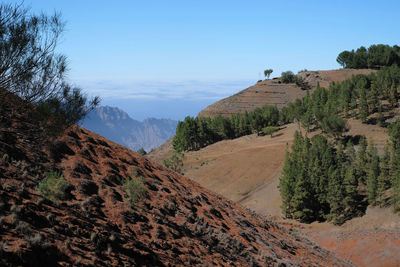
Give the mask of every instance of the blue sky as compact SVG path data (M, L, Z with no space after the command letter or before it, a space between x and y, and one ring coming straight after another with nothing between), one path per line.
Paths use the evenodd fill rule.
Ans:
M67 22L67 29L58 49L68 57L70 70L69 79L91 94L101 95L103 104L121 107L137 120L147 117L167 117L181 120L187 115L195 115L203 108L219 99L233 94L253 84L260 78L264 68L274 69L272 76L279 76L282 71L291 70L295 72L302 69L316 70L340 68L335 59L337 54L344 50L381 43L392 45L400 43L400 30L398 18L399 1L346 1L342 0L334 1L241 1L229 0L144 1L58 0L25 0L24 4L31 7L33 11L49 13L59 11Z

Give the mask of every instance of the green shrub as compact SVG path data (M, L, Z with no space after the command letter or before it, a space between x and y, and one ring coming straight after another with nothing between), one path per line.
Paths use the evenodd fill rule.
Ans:
M135 177L139 175L139 172L137 168L133 168L133 166L130 170L130 174L132 178L132 176Z
M184 153L175 151L174 150L170 158L164 159L163 164L164 162L164 166L173 170L174 171L179 173L183 175L183 173L182 169L183 165Z
M274 126L268 126L262 129L262 133L265 135L271 135L272 138L272 134L277 131L280 130L280 127Z
M310 89L309 86L301 76L296 75L291 71L285 71L287 72L282 72L281 77L281 82L284 83L294 83L298 86L302 88L304 90Z
M123 189L124 189L127 196L127 199L131 206L135 206L138 201L143 197L146 191L146 187L145 186L143 177L138 178L138 177L134 178L131 178L127 179L123 185Z
M148 153L143 149L145 148L141 148L136 152L142 156L144 156Z
M281 77L281 82L284 83L294 83L296 78L296 75L291 71L285 71L287 72L282 72Z
M69 183L64 177L63 174L59 173L55 171L51 171L46 174L46 178L45 178L40 182L38 186L38 190L42 195L44 197L54 202L58 202L60 200L64 200L68 198L69 189L71 185Z

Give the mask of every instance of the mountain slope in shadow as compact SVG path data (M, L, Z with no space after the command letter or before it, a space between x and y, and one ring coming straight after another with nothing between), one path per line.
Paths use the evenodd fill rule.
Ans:
M125 146L133 150L137 150L143 148L148 152L161 145L175 134L177 123L177 121L169 119L164 119L148 118L143 121L134 120L125 112L117 107L101 106L88 114L88 115L84 120L80 122L80 125L109 139L115 142Z

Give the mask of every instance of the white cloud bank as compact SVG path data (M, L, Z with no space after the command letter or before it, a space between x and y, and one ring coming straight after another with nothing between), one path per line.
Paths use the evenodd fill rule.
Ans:
M218 100L236 93L252 85L255 81L246 80L228 81L221 80L209 81L188 80L182 81L123 81L101 80L96 81L88 80L81 80L76 83L86 92L91 95L98 95L104 99L136 99L169 100L177 99L196 100Z

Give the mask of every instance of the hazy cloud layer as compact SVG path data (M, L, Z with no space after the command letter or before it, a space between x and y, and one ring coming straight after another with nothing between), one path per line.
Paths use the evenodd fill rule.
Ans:
M194 80L178 81L114 81L105 80L101 81L79 81L79 86L83 88L84 91L92 95L99 95L104 99L106 98L121 99L142 99L165 100L172 99L201 100L218 100L238 92L250 86L254 81L245 80L231 81L198 81Z

